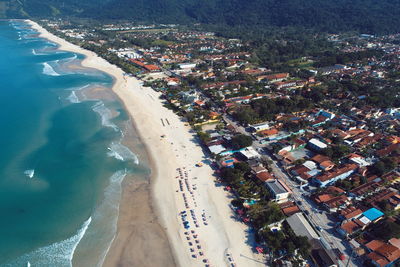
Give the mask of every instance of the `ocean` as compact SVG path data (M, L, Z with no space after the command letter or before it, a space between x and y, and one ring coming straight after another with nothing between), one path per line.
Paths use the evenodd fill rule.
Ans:
M117 98L94 98L89 95L91 90L107 90L113 85L113 77L93 69L75 68L84 57L78 54L57 50L57 45L39 37L27 24L21 21L0 21L0 121L1 125L0 142L0 266L100 266L115 235L122 181L126 176L145 175L149 170L142 166L136 153L122 144L124 125L130 121Z

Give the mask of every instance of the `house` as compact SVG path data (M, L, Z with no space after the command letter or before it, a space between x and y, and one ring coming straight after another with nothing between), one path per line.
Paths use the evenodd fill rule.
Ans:
M305 180L307 180L313 177L314 176L312 172L312 171L316 170L316 165L308 164L306 164L312 161L308 161L303 164L299 165L298 165L290 169L291 174L292 174L295 176L297 176Z
M246 147L246 148L240 151L239 153L243 156L248 160L255 159L255 158L259 158L260 156L258 152L252 147Z
M256 175L263 172L267 172L267 169L262 166L258 165L251 167L253 173Z
M265 130L268 130L269 128L269 124L268 122L264 122L262 123L256 124L249 126L251 131L253 132L257 132Z
M380 150L376 151L376 154L377 156L382 158L383 157L389 156L392 152L400 150L400 143L394 143L396 144L392 144Z
M353 153L352 153L347 156L347 157L351 163L355 163L356 164L360 167L363 167L371 165L371 163L366 161L363 157L357 154Z
M337 228L337 231L341 236L345 237L349 237L354 234L364 229L365 229L366 225L365 223L358 219L353 219L355 220L347 221L343 222L339 228Z
M311 158L311 160L317 163L322 170L327 171L328 171L334 168L335 166L335 165L329 158L329 157L319 154L317 154Z
M268 171L264 171L256 174L256 178L263 182L267 182L266 181L274 179L274 178Z
M324 202L323 205L327 210L331 212L335 212L341 207L346 207L349 202L349 200L347 196L343 194L342 195L332 198Z
M321 68L317 71L322 75L328 75L332 73L337 73L343 70L348 69L348 67L344 65L338 64L334 64L336 65Z
M265 78L266 80L271 83L282 81L287 78L289 77L289 73L276 73L278 74L266 75Z
M275 128L274 128L267 130L263 130L259 132L261 134L267 137L272 137L277 135L279 131Z
M295 204L296 203L292 201L289 201L279 204L279 206L281 210L286 216L290 216L300 211L299 207Z
M376 181L372 181L361 185L349 191L349 195L352 197L356 197L359 200L366 197L370 194L375 192L379 189L380 185L380 183Z
M380 207L382 203L384 203L386 209L396 210L400 208L400 201L398 191L392 188L386 188L367 198L365 201L367 203L374 207Z
M338 215L341 220L346 222L357 218L361 216L362 214L362 210L353 206L348 206L348 207L339 211L338 210Z
M212 153L217 155L226 150L226 149L223 145L219 144L215 145L208 146L209 151Z
M335 116L336 115L332 113L324 110L320 110L317 114L317 116L322 116L330 120L332 120Z
M327 144L326 144L315 138L311 138L313 139L310 139L307 145L310 149L314 151L319 152L327 148L328 147Z
M362 216L366 218L371 222L376 222L384 217L384 213L379 210L375 208L371 208L366 211L362 213ZM359 219L362 220L362 217Z
M313 182L315 182L318 186L323 187L328 186L326 185L332 184L339 180L342 180L348 177L355 172L358 167L356 164L347 164L342 167L334 169L330 171L325 172L322 174L313 178Z
M181 63L180 65L179 63L179 68L185 70L190 70L196 67L196 63Z
M372 264L378 267L390 266L396 261L400 258L400 249L397 247L389 243L385 243L379 240L374 240L366 244L366 247L371 251L368 255L367 253L367 257L371 262Z
M265 184L267 188L276 202L280 203L286 201L288 198L291 192L290 190L284 182L278 179L273 179L275 180L267 180Z

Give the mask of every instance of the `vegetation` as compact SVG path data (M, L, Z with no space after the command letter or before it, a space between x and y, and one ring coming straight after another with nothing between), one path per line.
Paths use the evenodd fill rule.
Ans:
M267 228L259 232L259 238L263 240L274 253L279 251L283 252L288 255L293 255L296 249L297 249L303 257L308 257L311 247L310 243L308 241L307 237L301 236L296 236L289 226L285 223L283 223L283 227L281 231L271 231Z
M376 225L371 231L374 235L385 240L389 240L389 239L394 237L396 238L400 238L400 225L395 222L389 221L390 220L386 220L381 223Z
M241 134L235 136L231 139L230 143L233 149L237 150L243 148L250 146L251 146L252 142L252 138L249 136Z
M370 0L342 0L334 1L324 0L290 1L268 0L239 1L235 0L206 0L202 1L188 0L141 0L135 1L123 0L99 1L89 0L85 1L71 0L66 1L52 0L32 0L28 1L6 0L6 4L1 6L0 14L14 18L64 16L76 16L100 19L128 19L142 22L185 23L198 22L210 25L219 25L242 28L256 25L261 28L270 27L296 27L300 29L305 28L328 32L351 31L358 31L366 33L380 33L397 32L400 25L400 17L398 11L400 7L400 1L382 0L378 2ZM288 45L289 52L292 45Z
M280 113L288 113L302 111L313 107L313 103L309 100L300 96L295 96L288 99L284 98L270 99L265 98L251 102L250 106L242 107L237 110L234 114L235 119L244 124L252 124L261 121L266 121L273 120L275 116ZM286 127L291 127L293 126L287 123Z
M323 154L324 154L330 158L335 161L337 161L349 153L350 153L350 147L345 145L333 145L323 150Z
M373 165L371 166L370 170L377 175L382 175L392 170L396 167L396 164L389 158L384 158L380 160Z

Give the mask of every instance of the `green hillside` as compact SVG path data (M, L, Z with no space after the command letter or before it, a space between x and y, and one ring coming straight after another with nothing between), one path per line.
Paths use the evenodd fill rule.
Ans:
M73 16L103 19L131 19L146 22L181 23L195 22L236 26L255 26L259 27L272 26L297 26L331 32L353 30L368 33L378 33L397 32L400 27L400 0L274 0L141 0L105 0L101 1L89 0L80 1L76 0L3 0L0 4L0 16L13 17L24 17Z

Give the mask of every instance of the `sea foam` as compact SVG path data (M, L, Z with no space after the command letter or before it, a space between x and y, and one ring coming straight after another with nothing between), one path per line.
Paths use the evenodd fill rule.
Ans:
M109 152L107 154L108 156L113 157L119 160L124 161L132 160L135 164L139 164L139 160L136 154L135 154L127 147L119 143L112 142L109 148L108 147Z
M76 248L79 243L85 234L93 218L89 217L89 219L85 221L75 235L63 241L46 246L24 255L20 257L14 261L9 263L3 266L9 267L16 266L25 266L28 262L34 266L65 266L72 267L72 261L74 254Z
M69 96L68 95L67 100L71 102L72 103L80 103L79 99L76 94L74 90L73 90Z
M60 74L55 71L51 65L46 62L42 63L43 65L43 74L51 76L60 76Z
M117 227L119 211L120 200L122 192L122 188L121 184L127 174L127 170L120 170L115 173L110 177L110 181L109 185L105 188L103 201L101 203L96 209L93 215L93 227L90 228L95 232L96 224L102 227L106 227L107 229L106 234L101 235L101 246L100 250L103 252L99 255L98 260L96 266L101 267L103 264L106 256L115 238ZM97 241L99 239L98 234L93 233ZM84 238L89 237L89 234ZM84 245L83 241L81 245Z
M116 125L111 122L112 115L111 111L107 108L105 106L104 102L100 101L99 100L92 108L93 110L98 113L101 117L101 121L103 126L110 127L114 129L115 131L119 131L119 129Z

